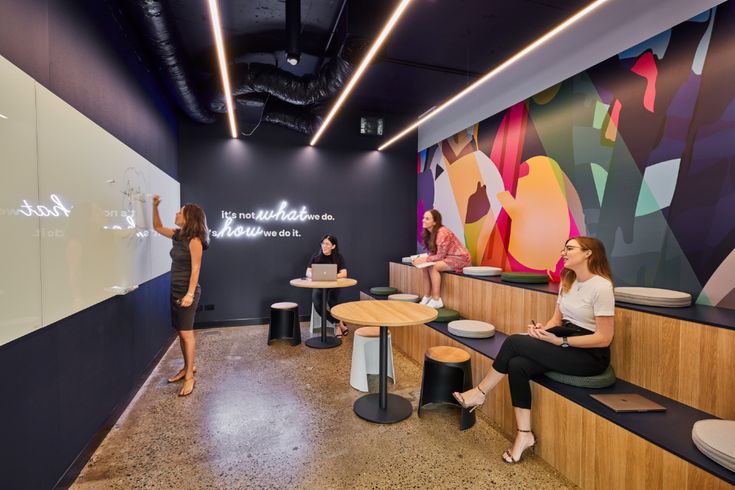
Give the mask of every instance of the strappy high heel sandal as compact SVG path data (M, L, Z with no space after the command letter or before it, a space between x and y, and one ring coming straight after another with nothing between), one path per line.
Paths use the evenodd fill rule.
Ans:
M520 455L517 460L512 457L512 447L507 450L503 453L501 457L503 461L507 464L516 464L520 462L523 458L524 452L530 448L533 453L537 440L534 433L533 435L532 430L524 430L518 429L518 432L527 433L531 433L535 442L523 449Z
M483 396L482 400L479 404L475 404L467 403L461 393L457 392L453 392L452 394L455 399L464 409L469 409L470 413L471 413L483 405L486 400L486 394L478 385L476 388Z

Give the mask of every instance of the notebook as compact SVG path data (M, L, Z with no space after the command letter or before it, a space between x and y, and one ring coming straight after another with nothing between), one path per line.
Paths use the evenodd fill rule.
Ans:
M312 264L312 281L335 281L337 278L337 264Z
M666 408L638 394L629 393L625 394L603 394L589 395L593 398L618 413L631 412L640 412L665 411Z

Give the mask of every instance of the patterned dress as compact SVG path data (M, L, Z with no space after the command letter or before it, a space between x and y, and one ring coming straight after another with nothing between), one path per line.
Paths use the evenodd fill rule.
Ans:
M461 272L463 268L471 265L471 257L468 251L455 234L444 225L439 230L437 234L436 246L437 248L435 253L428 256L426 261L436 262L443 261L456 272Z

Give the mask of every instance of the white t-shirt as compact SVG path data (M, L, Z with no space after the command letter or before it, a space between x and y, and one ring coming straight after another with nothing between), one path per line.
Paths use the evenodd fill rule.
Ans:
M595 316L614 316L615 299L612 282L598 275L595 275L583 282L575 280L568 292L564 294L560 291L557 302L560 308L562 318L574 324L594 332L596 329Z

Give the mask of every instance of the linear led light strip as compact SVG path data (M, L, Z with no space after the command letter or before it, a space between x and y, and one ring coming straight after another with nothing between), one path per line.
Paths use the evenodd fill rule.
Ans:
M365 70L381 46L384 42L411 0L402 0L400 4L396 9L378 37L371 47L367 54L341 94L310 143L311 146L315 145L342 105L355 86Z
M423 123L436 116L446 108L474 90L479 86L496 75L546 42L608 1L609 0L597 0L575 14L559 25L536 40L495 68L471 85L449 99L440 105L434 110L423 116L378 148L380 152L398 140Z
M237 129L235 119L231 92L231 88L227 66L219 12L218 11L217 0L208 0L210 13L210 17L214 36L223 88L232 138L237 138Z

